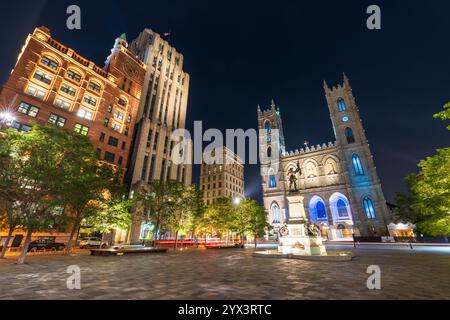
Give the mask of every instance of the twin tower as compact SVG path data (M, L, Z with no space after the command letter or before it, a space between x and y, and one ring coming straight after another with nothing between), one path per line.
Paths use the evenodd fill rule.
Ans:
M348 78L344 75L343 84L331 88L324 82L325 93L335 134L336 141L289 152L286 151L280 110L273 103L270 109L263 111L258 107L258 122L260 130L260 151L263 157L272 157L274 152L278 152L280 160L277 172L265 164L261 164L262 185L264 204L269 214L269 223L274 227L271 236L276 237L280 228L289 221L289 214L287 196L292 190L295 180L295 191L304 197L305 210L311 222L319 227L323 236L331 240L345 239L354 236L380 236L387 235L387 225L391 220L374 162L365 133L354 96Z

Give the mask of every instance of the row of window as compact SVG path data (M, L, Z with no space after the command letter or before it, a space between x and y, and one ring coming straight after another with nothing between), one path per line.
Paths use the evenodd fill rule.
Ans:
M315 196L311 199L310 208L310 218L312 223L323 221L328 221L328 217L325 204L323 200L319 196ZM338 218L343 220L350 219L349 204L347 203L345 198L338 198L334 205ZM367 196L365 196L362 201L363 211L367 218L372 220L376 218L376 214L373 202L371 198ZM282 222L280 208L278 204L274 203L271 208L272 215L272 219L274 224L278 224Z
M108 139L108 145L115 147L118 147L119 145L119 139L112 136L111 135ZM105 133L102 132L100 135L99 140L100 142L104 142L106 137ZM121 147L122 150L125 150L126 148L126 143L127 142L123 141Z

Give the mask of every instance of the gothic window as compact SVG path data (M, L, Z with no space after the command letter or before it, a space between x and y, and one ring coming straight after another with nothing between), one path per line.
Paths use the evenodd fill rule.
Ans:
M344 112L346 110L346 106L345 101L341 98L339 98L337 104L338 102L338 108L339 112Z
M280 216L280 210L278 205L273 203L271 212L272 210L273 223L281 223Z
M340 199L339 199L336 204L337 209L339 218L348 218L348 213L347 206L344 200Z
M354 154L352 157L352 162L353 166L356 176L360 176L364 175L364 171L362 165L361 159L358 154Z
M348 143L350 144L355 142L355 138L353 132L354 131L350 128L348 126L345 130L345 135Z
M268 147L267 152L267 157L270 158L272 157L272 148L270 147Z
M376 217L375 211L372 200L368 197L365 197L363 200L363 205L364 211L368 219L375 219Z
M266 120L265 125L265 129L267 134L271 134L271 128L270 121L268 120Z
M322 201L318 201L320 202L317 202L316 207L317 219L320 220L325 220L327 219L327 215L325 206L323 202Z
M275 175L271 175L270 178L269 184L270 188L276 188L277 186L276 176Z

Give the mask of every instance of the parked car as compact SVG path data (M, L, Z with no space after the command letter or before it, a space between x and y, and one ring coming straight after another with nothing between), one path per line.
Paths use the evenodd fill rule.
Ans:
M102 243L102 239L95 237L86 237L88 238L84 238L79 242L79 246L81 249L94 248L98 248L107 246L107 244L106 243Z
M47 239L40 239L42 240L37 240L30 243L28 250L28 252L47 251L47 250L52 251L62 251L64 250L66 246L62 243L54 242L53 240Z

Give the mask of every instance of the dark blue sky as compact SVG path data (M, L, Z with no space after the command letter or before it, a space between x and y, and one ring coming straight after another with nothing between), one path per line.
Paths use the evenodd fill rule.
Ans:
M450 145L444 123L431 117L450 99L450 34L450 1L304 1L131 1L64 1L17 1L0 2L0 12L2 48L0 52L0 82L4 83L28 34L38 25L47 25L52 31L52 36L102 66L115 38L125 31L131 40L144 28L148 27L160 33L170 30L172 34L171 42L185 57L185 69L191 76L191 85L188 120L190 127L194 120L202 120L205 128L251 128L256 126L256 106L259 102L265 109L273 97L282 110L287 149L298 149L305 139L315 144L334 140L322 85L324 79L333 85L341 81L343 71L350 78L387 199L392 200L395 191L404 190L403 176L417 170L417 163L424 158L435 153L435 149ZM66 9L69 4L78 4L82 10L82 31L70 31L65 27ZM382 10L382 31L369 31L366 27L366 8L371 4L378 4ZM246 191L249 196L259 197L260 183L257 166L247 166L246 171ZM195 170L194 181L198 181L198 170Z

